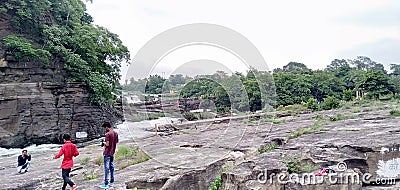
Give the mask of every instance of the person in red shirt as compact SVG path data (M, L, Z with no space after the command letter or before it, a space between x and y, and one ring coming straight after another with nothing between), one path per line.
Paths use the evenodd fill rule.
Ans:
M104 146L104 150L103 154L104 158L104 166L105 178L104 183L99 186L104 189L114 185L114 154L116 149L116 145L118 142L118 133L112 130L112 127L110 123L106 122L101 126L106 130L105 142L102 143L102 146ZM108 174L110 174L110 181L108 181Z
M70 139L70 135L66 134L63 135L64 144L58 154L54 156L54 159L57 159L64 155L63 160L61 165L62 173L62 177L64 181L63 185L62 190L66 189L67 184L71 186L71 190L74 190L78 188L78 187L74 182L73 183L69 177L69 174L74 163L73 161L73 157L75 157L79 155L78 149L77 148L75 144L71 143Z

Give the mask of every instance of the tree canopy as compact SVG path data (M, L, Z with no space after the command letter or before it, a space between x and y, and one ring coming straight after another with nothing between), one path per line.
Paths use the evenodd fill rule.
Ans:
M130 59L130 55L127 47L123 45L118 36L103 27L92 25L93 19L87 12L85 4L80 0L42 0L38 1L24 0L11 0L7 1L1 0L0 9L0 13L12 15L11 24L16 34L6 36L2 39L4 48L7 52L11 53L20 61L41 61L44 67L60 58L64 64L64 68L68 71L68 75L65 80L83 82L87 84L89 88L91 102L100 105L104 105L109 103L115 98L112 94L119 82L120 74L119 74L121 63Z
M357 90L361 90L366 94L366 98L371 98L378 99L384 96L392 95L392 97L400 92L400 65L391 64L391 74L384 70L383 65L374 61L367 57L363 56L359 56L352 60L335 59L323 70L312 70L308 68L304 64L295 62L290 62L282 68L276 68L272 74L264 71L263 72L252 69L246 73L236 73L229 75L223 72L217 72L211 75L197 76L193 78L179 74L171 76L167 79L163 79L160 77L152 76L145 80L132 81L124 88L129 90L140 84L145 85L147 89L161 89L163 88L172 89L180 92L180 97L209 99L215 102L218 112L223 112L232 109L240 111L254 111L262 109L269 105L274 107L305 103L311 109L317 109L320 103L322 109L329 109L337 107L339 100L349 101L354 99ZM160 90L151 90L150 92L155 93L160 92Z

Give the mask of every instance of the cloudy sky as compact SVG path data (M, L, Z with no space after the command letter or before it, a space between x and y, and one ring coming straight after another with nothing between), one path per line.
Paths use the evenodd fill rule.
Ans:
M133 57L152 38L169 29L186 24L199 23L211 23L227 27L241 34L254 44L264 58L270 71L274 68L281 67L291 61L301 62L314 69L323 69L335 58L353 59L358 55L365 55L378 62L388 65L392 63L400 63L400 1L392 0L357 0L347 1L343 0L327 1L312 0L294 1L242 1L220 0L216 1L208 0L199 1L179 0L153 0L149 1L125 0L95 0L87 5L88 13L94 17L95 24L101 25L118 34L124 43L129 49ZM217 48L195 46L177 50L164 58L156 67L153 74L157 73L165 75L172 74L182 65L189 62L193 64L193 60L207 59L212 63L217 62L232 70L244 71L247 67L228 52ZM125 66L122 73L124 77L127 70ZM135 59L131 65L135 67Z

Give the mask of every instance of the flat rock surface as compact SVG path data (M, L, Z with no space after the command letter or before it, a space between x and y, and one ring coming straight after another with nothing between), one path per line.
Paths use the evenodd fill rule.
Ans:
M340 162L345 162L350 169L357 169L375 174L379 169L378 162L393 159L400 158L399 151L400 118L389 116L389 108L382 107L363 112L355 113L351 110L337 110L283 117L278 119L286 122L280 124L249 122L247 120L216 124L208 123L178 130L169 135L157 136L147 131L145 138L126 139L119 145L138 146L149 155L152 159L148 161L129 166L116 172L116 186L111 189L140 188L165 189L206 189L215 176L220 175L222 165L230 162L236 165L222 175L223 181L222 189L252 189L247 187L260 187L257 183L257 175L266 169L279 173L288 170L284 162L290 157L294 157L305 163L306 162L319 166L326 165L334 165ZM30 172L23 174L16 174L16 157L2 157L0 163L0 179L3 185L1 189L55 189L60 188L62 183L60 165L61 160L52 160L55 151L33 154ZM76 160L75 170L72 179L83 189L96 189L103 180L102 167L91 163L102 154L102 148L95 144L80 149L81 154ZM310 128L317 122L325 122L310 134L304 134L297 137L291 137L297 130ZM273 141L277 144L276 148L261 154L257 150L262 147L270 145ZM83 175L88 172L95 173L97 178L90 180L83 180ZM338 121L330 121L330 117L335 117L339 114L349 117L344 120ZM86 156L91 159L89 164L81 162ZM369 190L380 186L362 187ZM312 119L319 114L320 120ZM273 186L278 189L283 186ZM117 169L120 163L116 163Z

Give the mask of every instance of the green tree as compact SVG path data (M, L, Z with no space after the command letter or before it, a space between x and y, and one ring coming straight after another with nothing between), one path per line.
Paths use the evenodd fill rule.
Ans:
M388 94L395 91L394 87L390 84L389 79L389 78L383 71L379 70L377 71L368 71L364 79L359 86L359 88L361 88L367 91L370 96L376 99L379 99L379 96L383 94Z
M24 0L11 0L0 4L0 11L4 14L12 15L11 24L13 28L18 34L6 36L2 39L6 50L10 52L20 61L30 61L39 59L43 62L45 66L50 62L57 62L62 61L68 74L66 81L74 81L83 82L88 85L90 96L89 100L94 104L101 105L112 103L115 98L112 94L116 89L120 76L119 72L120 70L121 62L130 60L130 55L128 49L122 43L118 36L105 28L99 26L95 26L91 23L93 20L89 14L85 13L86 9L85 4L80 0L42 0L38 1Z
M307 68L307 66L305 64L296 62L289 62L287 65L283 66L283 67L282 71L285 72L293 73L298 74L306 74L310 73L311 70Z
M145 88L145 93L154 94L160 94L166 91L169 91L169 86L165 84L165 81L167 81L160 76L158 75L151 75L147 80L147 82Z
M400 76L400 65L398 64L391 64L390 67L391 71L392 69L392 74L390 75L399 76Z

